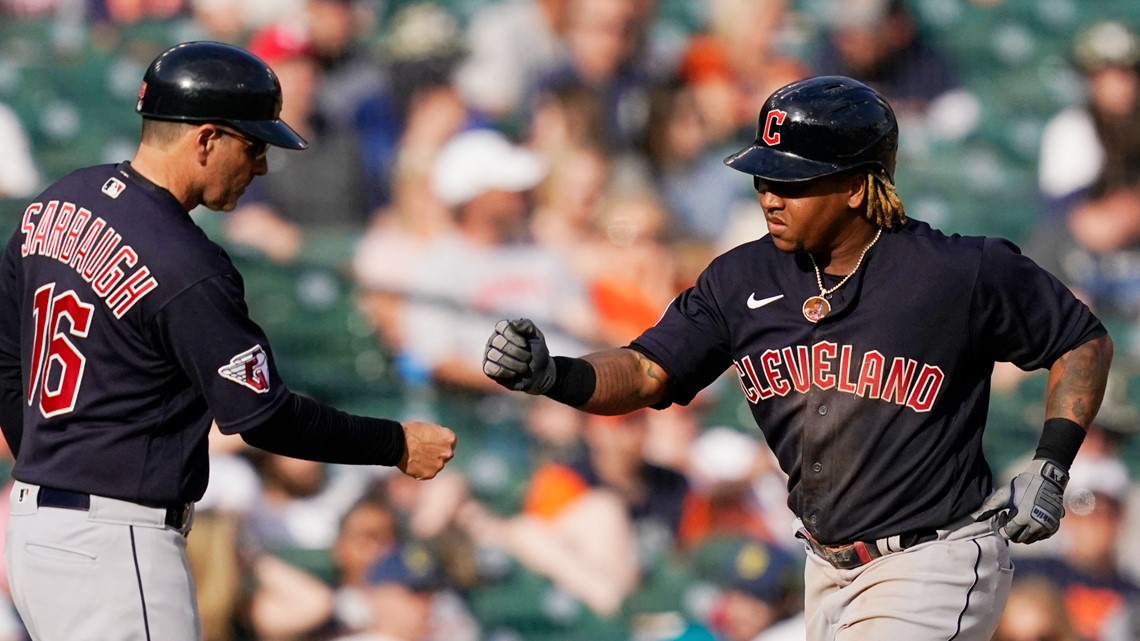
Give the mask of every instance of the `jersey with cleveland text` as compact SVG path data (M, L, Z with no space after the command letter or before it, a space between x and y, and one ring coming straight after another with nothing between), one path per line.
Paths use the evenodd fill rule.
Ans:
M806 299L821 293L808 255L780 252L768 237L739 246L714 260L691 287L673 302L660 321L631 344L658 362L670 376L670 402L686 403L729 368L735 374L754 418L789 477L789 505L820 543L846 543L946 525L976 509L991 489L992 478L982 447L994 363L1007 360L1026 370L1049 367L1061 355L1104 331L1096 317L1053 276L1022 255L1014 244L1000 239L946 235L913 219L895 230L885 230L852 278L830 296L831 312L815 324L802 311ZM825 289L839 284L839 277L825 276Z
M264 332L248 317L242 280L224 251L201 231L175 198L134 171L129 163L84 168L61 179L27 206L0 263L0 369L20 368L23 438L13 475L20 481L161 506L200 499L208 482L207 433L213 419L225 433L236 433L258 425L281 405L289 392L278 376Z

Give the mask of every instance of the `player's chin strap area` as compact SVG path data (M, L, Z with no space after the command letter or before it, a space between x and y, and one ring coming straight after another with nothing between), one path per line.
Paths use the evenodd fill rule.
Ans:
M819 542L811 535L798 519L796 523L796 536L804 540L814 553L838 569L853 569L865 565L878 558L916 546L922 543L938 540L941 532L951 532L977 521L977 514L971 514L938 528L925 528L868 541L858 541L842 544L826 545Z

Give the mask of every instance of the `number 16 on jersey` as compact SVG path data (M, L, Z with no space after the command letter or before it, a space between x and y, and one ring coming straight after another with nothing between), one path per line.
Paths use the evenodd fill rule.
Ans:
M94 305L81 302L72 289L55 296L55 282L40 286L35 292L32 312L35 331L26 401L30 407L38 399L39 410L46 419L73 411L85 368L86 359L69 337L86 337L90 328ZM65 318L68 325L65 332L63 325Z

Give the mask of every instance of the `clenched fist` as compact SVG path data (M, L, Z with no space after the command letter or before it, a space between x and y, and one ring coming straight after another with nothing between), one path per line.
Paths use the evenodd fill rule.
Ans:
M1057 532L1065 512L1063 505L1063 494L1069 475L1056 463L1047 459L1034 459L1026 471L1011 480L1008 492L1007 512L999 517L1000 530L1011 542L1030 543L1048 538Z
M451 429L432 423L417 421L407 421L403 423L406 444L404 454L397 466L403 473L418 480L423 480L433 478L453 458L457 440L456 436Z
M554 385L556 377L555 364L549 353L544 336L531 320L523 318L511 321L503 320L498 322L485 347L483 370L486 375L508 389L536 395L544 394Z

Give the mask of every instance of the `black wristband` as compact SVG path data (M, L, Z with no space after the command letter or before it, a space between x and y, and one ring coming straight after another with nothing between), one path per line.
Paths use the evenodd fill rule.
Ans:
M1052 418L1045 421L1035 454L1034 459L1049 459L1061 465L1066 472L1070 467L1085 437L1086 430L1075 422L1065 418Z
M592 397L596 387L596 373L592 365L583 359L560 356L554 356L556 376L553 386L545 393L547 397L573 407L581 407Z

